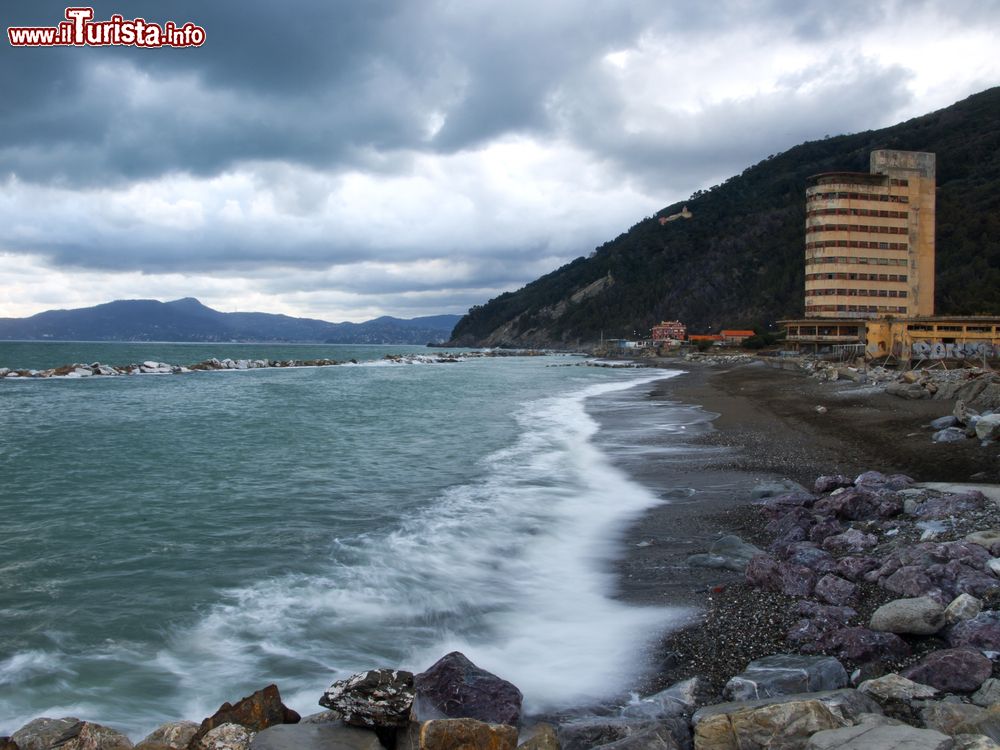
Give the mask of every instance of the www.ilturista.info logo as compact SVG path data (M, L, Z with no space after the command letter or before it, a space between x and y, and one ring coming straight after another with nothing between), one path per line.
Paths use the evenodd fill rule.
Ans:
M71 46L107 46L116 45L142 47L186 47L204 45L206 38L205 29L190 22L181 25L168 21L161 25L141 18L127 19L116 13L108 21L93 22L94 12L92 7L70 7L65 10L65 20L56 26L42 27L8 27L7 31L10 44L16 47Z

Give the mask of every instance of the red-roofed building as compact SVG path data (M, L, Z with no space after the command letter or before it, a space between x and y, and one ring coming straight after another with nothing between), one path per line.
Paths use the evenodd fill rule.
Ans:
M747 339L757 334L752 330L727 330L725 329L721 331L721 337L724 344L737 346L742 344Z

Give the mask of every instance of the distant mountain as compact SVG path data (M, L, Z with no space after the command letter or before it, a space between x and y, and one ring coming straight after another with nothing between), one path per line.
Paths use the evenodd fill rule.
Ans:
M936 310L938 314L1000 314L1000 86L977 94L949 107L888 128L805 143L762 161L721 184L667 207L596 250L526 285L471 309L455 328L452 341L467 345L574 346L613 338L647 334L659 320L682 319L692 332L718 331L722 327L745 328L803 315L805 195L806 177L828 171L868 171L870 151L883 148L937 153L937 223Z
M437 343L447 340L460 315L436 315L405 320L386 316L362 323L332 323L320 320L254 312L223 313L206 306L192 297L167 302L152 300L120 300L86 308L47 311L25 318L0 318L0 340L154 341L225 342L314 342L344 344L416 344Z

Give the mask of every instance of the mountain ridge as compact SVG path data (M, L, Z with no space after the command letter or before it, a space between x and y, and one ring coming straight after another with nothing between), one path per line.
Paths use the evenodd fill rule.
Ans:
M404 319L385 316L361 323L333 323L317 319L258 312L221 312L208 307L192 296L165 302L150 299L116 300L84 308L48 310L25 318L0 318L0 340L179 341L302 342L344 344L416 344L439 343L448 338L459 315L441 315Z
M681 319L692 332L716 331L723 327L769 327L779 319L799 317L803 312L804 238L806 177L828 171L868 171L869 153L879 148L935 152L938 164L936 310L938 314L1000 313L1000 87L992 88L935 112L882 129L806 142L760 161L722 183L663 208L585 257L580 257L520 288L474 307L455 325L451 345L573 347L594 343L601 339L645 335L660 320ZM686 208L691 214L661 224L660 220L682 212Z

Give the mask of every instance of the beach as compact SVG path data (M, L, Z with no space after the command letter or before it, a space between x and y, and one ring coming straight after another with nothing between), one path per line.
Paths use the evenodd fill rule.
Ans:
M765 549L772 539L764 530L766 520L750 503L752 490L761 483L787 479L811 489L817 476L839 474L854 477L868 470L906 474L919 482L1000 483L1000 449L995 442L985 447L976 440L947 444L933 444L927 423L952 411L953 401L905 400L853 382L821 382L801 373L763 364L712 365L666 359L656 365L685 371L683 375L657 382L648 398L699 406L705 414L703 429L693 431L687 442L691 452L672 455L668 466L648 467L648 472L669 471L677 483L695 491L688 497L656 506L634 523L625 536L625 556L617 563L621 599L638 605L683 604L697 609L687 628L668 634L648 657L654 668L637 689L648 694L695 674L708 678L717 689L753 659L787 650L783 634L795 618L788 613L790 598L747 588L742 573L687 565L688 555L705 552L715 539L732 533Z

